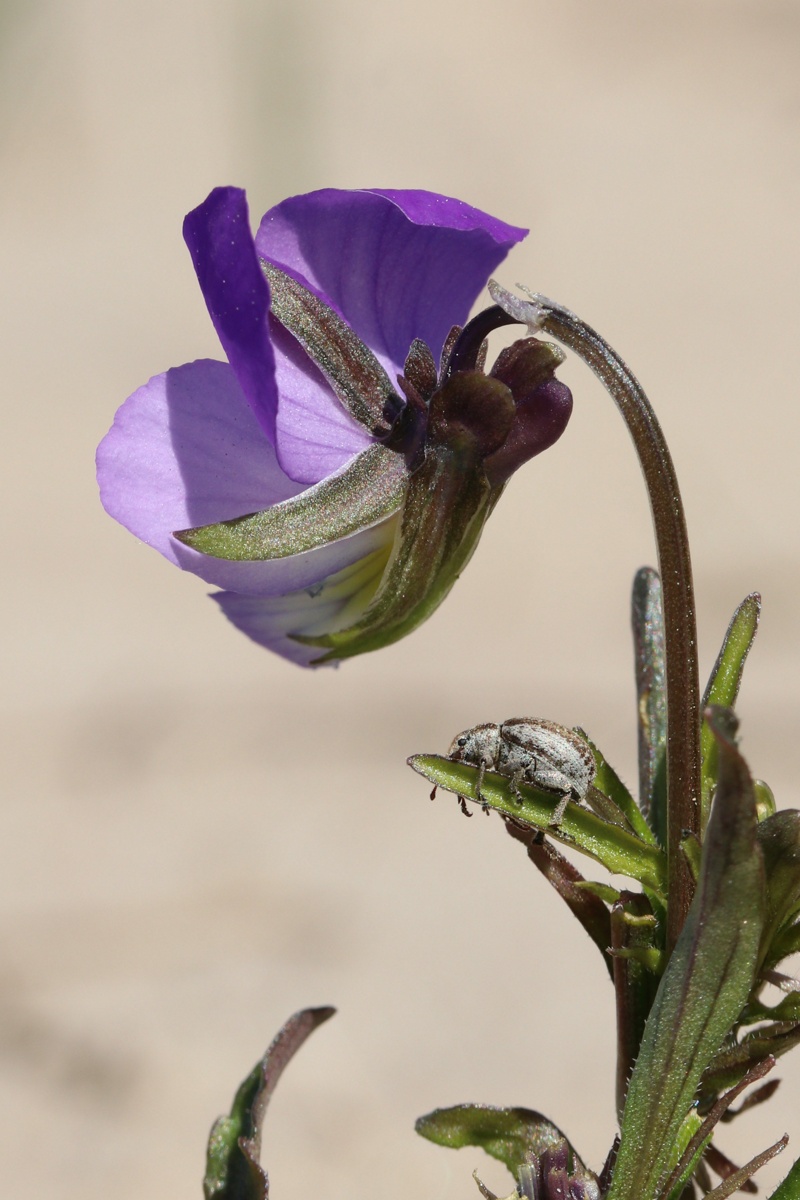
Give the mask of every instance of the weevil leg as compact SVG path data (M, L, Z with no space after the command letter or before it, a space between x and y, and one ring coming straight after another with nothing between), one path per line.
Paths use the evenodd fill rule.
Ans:
M473 814L467 807L467 802L466 798L462 795L458 795L457 799L462 812L464 816L471 818Z
M523 804L524 798L519 789L519 784L524 781L525 775L524 769L520 768L509 778L509 788L514 796L518 803Z
M480 761L478 769L478 777L476 789L476 796L484 808L488 806L488 803L482 793L482 788L487 766L486 760L482 758Z
M552 827L558 827L562 820L568 803L571 797L571 793L567 793L560 798L556 807L548 823Z

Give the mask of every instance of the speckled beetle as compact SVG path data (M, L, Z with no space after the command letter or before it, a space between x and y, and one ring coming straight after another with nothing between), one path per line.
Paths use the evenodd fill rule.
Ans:
M569 799L584 800L595 775L595 760L591 748L581 737L557 723L536 718L511 718L501 724L482 724L461 733L454 740L448 753L450 759L479 767L477 790L478 798L482 800L481 789L486 771L493 771L508 778L511 789L520 801L519 784L525 783L560 796L561 800L554 813L550 824L559 824Z

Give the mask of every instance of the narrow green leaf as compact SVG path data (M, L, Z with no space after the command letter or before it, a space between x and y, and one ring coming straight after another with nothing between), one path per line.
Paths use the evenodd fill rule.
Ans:
M571 1175L588 1175L584 1165L560 1129L538 1112L521 1107L501 1108L485 1105L466 1104L434 1111L418 1119L415 1125L416 1133L439 1145L456 1149L475 1145L503 1163L516 1178L519 1169L529 1161L531 1154L540 1155L564 1142L569 1146L573 1157Z
M663 895L666 881L666 856L658 847L644 843L633 834L609 824L577 803L569 802L557 827L550 824L559 802L559 796L519 784L520 800L511 792L508 779L493 773L485 773L481 794L488 806L517 821L543 831L552 839L577 848L605 866L611 873L624 875ZM476 802L481 803L477 790L478 768L438 755L415 755L408 759L409 766L435 785Z
M595 757L596 773L593 786L611 800L621 811L633 831L644 841L657 846L657 840L642 812L627 788L615 771L607 761L597 746L581 727L575 727L575 731L590 745Z
M757 837L764 855L767 893L767 918L762 939L761 958L765 967L774 967L781 957L779 940L775 937L792 923L800 910L800 810L783 810L759 822Z
M797 1159L786 1176L776 1190L770 1196L769 1200L800 1200L800 1159Z
M644 1031L640 1053L630 1081L621 1130L621 1141L608 1200L653 1200L676 1160L676 1139L692 1104L703 1073L742 1011L752 987L764 914L764 875L762 857L756 841L755 798L749 772L733 741L734 715L716 709L709 718L719 745L719 778L717 796L706 836L699 884L685 925L662 979Z
M175 532L174 536L183 543L207 555L234 561L262 561L295 555L344 538L380 522L400 508L409 474L403 455L376 443L358 454L339 471L295 496L261 511L218 523Z
M639 744L639 789L640 803L661 843L666 845L666 818L664 798L656 788L659 764L663 762L667 729L665 646L661 583L658 573L651 567L640 568L634 579L631 611L634 642L636 691L637 695Z
M269 284L271 296L270 312L298 341L326 378L340 403L359 424L376 437L386 436L404 405L398 396L389 377L375 356L361 341L341 317L298 281L271 263L262 260L261 265Z
M702 1077L701 1090L703 1094L714 1094L737 1083L751 1066L770 1056L777 1059L800 1044L800 1022L780 1022L775 1024L764 1026L746 1035L741 1042L721 1050L713 1057Z
M208 1145L204 1190L205 1200L268 1200L269 1190L268 1178L259 1161L263 1123L268 1104L283 1070L310 1033L336 1012L331 1006L299 1011L286 1022L263 1057L237 1091L229 1116L219 1118L212 1128Z
M701 710L711 705L733 708L737 699L745 662L757 631L761 609L761 599L759 593L751 593L737 608L730 623L721 649L711 674L703 699ZM717 742L708 724L704 721L701 736L702 775L701 780L701 828L705 830L717 777L718 755Z

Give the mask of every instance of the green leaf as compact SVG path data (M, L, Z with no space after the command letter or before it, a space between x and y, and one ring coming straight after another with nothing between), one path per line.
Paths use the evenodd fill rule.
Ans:
M557 827L550 824L561 798L523 783L519 785L520 800L512 793L507 778L486 772L480 792L488 806L517 821L543 831L554 840L573 846L602 864L612 873L625 875L663 895L666 884L666 856L658 847L646 844L633 834L608 823L578 804L569 802ZM415 755L407 760L411 767L437 786L473 801L481 803L477 790L478 768L437 755Z
M730 623L704 695L700 711L711 705L733 708L737 699L745 661L757 632L761 609L761 599L759 593L751 593L737 608ZM704 721L701 736L702 775L701 780L701 828L705 829L716 784L718 760L717 743L708 723Z
M657 846L657 840L641 810L620 778L604 757L601 751L581 727L575 727L575 731L588 743L594 753L596 768L594 787L614 803L624 816L632 830L644 841Z
M623 892L611 911L611 941L613 949L613 976L616 999L617 1049L616 1092L617 1114L621 1119L629 1080L638 1055L647 1016L652 1006L658 982L653 973L653 958L661 966L661 952L653 945L658 928L646 895Z
M416 1133L439 1145L456 1149L475 1145L504 1164L515 1178L520 1168L530 1161L531 1154L542 1155L546 1150L555 1148L563 1141L570 1145L561 1130L539 1113L522 1107L498 1108L486 1105L465 1104L443 1109L438 1109L418 1119L415 1125ZM573 1157L572 1175L585 1176L589 1174L573 1148L569 1146Z
M800 1159L797 1159L782 1182L768 1200L800 1200Z
M780 952L780 943L775 941L777 935L792 923L800 910L800 810L783 810L759 822L757 837L764 856L766 876L767 918L762 939L762 962L765 967L773 967L784 956Z
M719 779L717 795L705 842L700 880L687 920L663 976L646 1025L639 1055L630 1082L621 1128L621 1140L608 1200L653 1200L677 1158L677 1140L704 1071L743 1009L752 988L764 915L764 870L756 840L755 798L749 772L734 743L735 720L731 714L715 709L709 719L719 746Z
M703 1075L701 1086L701 1093L711 1095L736 1084L750 1067L770 1056L778 1058L800 1044L800 1022L781 1022L760 1028L746 1035L740 1043L720 1050L712 1059Z
M409 475L403 455L377 443L360 452L339 471L295 496L259 512L214 524L178 531L174 535L179 541L207 555L233 561L263 561L295 555L341 539L380 522L400 508Z
M263 1057L237 1091L229 1116L219 1118L213 1126L209 1137L204 1188L205 1200L268 1200L269 1188L267 1175L259 1162L263 1121L270 1098L285 1067L312 1031L336 1012L331 1006L299 1011L286 1022Z
M665 641L660 577L654 569L646 567L639 570L634 579L631 608L634 643L639 743L639 788L640 802L661 844L666 845L666 829L665 788L656 786L663 769L667 724L666 691Z
M471 557L487 519L501 492L491 489L477 460L462 464L460 452L429 446L423 464L409 477L393 552L377 593L362 616L353 625L322 637L296 637L296 641L330 650L314 661L315 665L347 658L391 644L417 628L443 601ZM495 382L484 378L483 383Z

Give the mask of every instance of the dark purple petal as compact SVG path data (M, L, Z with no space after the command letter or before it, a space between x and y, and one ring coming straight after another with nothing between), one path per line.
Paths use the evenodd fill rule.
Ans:
M259 266L249 225L247 205L244 190L231 187L215 188L205 201L185 217L183 232L209 312L225 352L251 408L270 440L274 443L277 402L275 363L267 326L267 316L270 298L268 285Z
M230 562L201 554L175 541L172 531L228 519L259 510L303 490L280 470L272 447L255 418L229 365L204 359L156 376L131 396L117 412L114 424L97 450L97 470L102 502L111 516L174 563L217 586L256 595L273 595L310 586L355 562L384 541L379 526L336 543L289 558L270 562Z
M386 367L392 381L400 372L413 339L425 340L437 358L452 324L463 323L489 275L527 231L503 223L457 200L422 191L346 191L327 189L286 200L265 214L255 239L257 253L305 282L338 311Z

